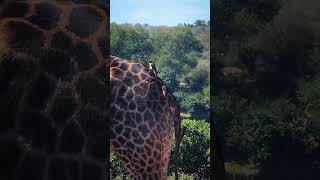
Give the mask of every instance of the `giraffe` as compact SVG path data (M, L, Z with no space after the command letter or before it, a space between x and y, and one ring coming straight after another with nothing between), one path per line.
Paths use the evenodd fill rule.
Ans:
M108 93L111 87L105 85L104 80L106 72L105 64L109 64L109 22L108 7L103 3L92 3L88 0L22 0L17 1L7 0L0 2L0 150L1 180L57 180L103 180L108 179L106 170L108 166L108 127L110 123L108 106L110 101Z
M127 144L121 144L121 138L127 137L125 124L132 114L128 113L116 108L126 104L120 96L115 102L113 98L121 93L121 87L117 86L117 76L110 82L113 87L117 94L108 95L111 90L110 85L105 77L108 71L114 72L110 66L111 60L109 56L109 24L108 7L98 3L90 3L84 0L35 0L13 1L8 0L0 2L0 115L1 119L0 144L0 164L5 168L1 170L0 179L30 179L34 180L51 179L78 179L82 180L91 179L107 179L106 175L109 138L108 130L111 125L111 137L118 136L111 139L119 156L123 161L130 160L130 164L124 163L125 167L134 179L146 178L165 179L169 157L169 146L170 142L172 117L176 117L174 98L161 81L153 81L149 74L140 73L145 83L140 83L136 88L134 97L137 111L135 114L137 129L132 128L133 136L137 135L137 139L127 139ZM141 114L142 103L141 94L145 85L150 87L149 95L150 101L143 105L155 105L156 101L162 104L149 109L149 113ZM131 68L133 77L128 71L121 84L136 82L136 67ZM124 133L116 135L121 123L118 118L122 112ZM147 155L153 156L146 162L143 158ZM157 84L161 85L163 97L159 91ZM132 150L131 142L137 142ZM145 68L137 65L141 72ZM109 107L111 101L115 106ZM110 116L115 119L110 122ZM134 152L132 157L128 153ZM154 129L145 129L150 126ZM150 135L145 137L146 133Z
M170 153L170 147L172 131L172 127L179 125L179 118L180 114L174 97L167 87L165 90L167 91L164 96L163 89L164 83L149 70L149 68L140 63L135 62L113 56L111 56L110 72L111 96L111 145L124 166L126 172L129 177L136 180L143 179L148 179L161 180L166 179L167 172Z

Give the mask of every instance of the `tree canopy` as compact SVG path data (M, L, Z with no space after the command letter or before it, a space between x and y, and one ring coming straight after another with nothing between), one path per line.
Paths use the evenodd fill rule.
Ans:
M319 55L320 2L311 0L302 1L294 0L263 0L259 1L245 0L238 1L222 0L215 0L216 4L211 3L213 12L212 36L213 42L211 53L213 67L212 72L214 76L211 82L213 89L212 105L217 128L224 134L225 154L225 159L230 162L237 162L244 164L254 164L261 170L257 175L259 179L319 179L318 168L311 168L312 164L320 162L319 151L320 153L319 119L320 105L318 100L319 90ZM293 168L299 170L292 172Z

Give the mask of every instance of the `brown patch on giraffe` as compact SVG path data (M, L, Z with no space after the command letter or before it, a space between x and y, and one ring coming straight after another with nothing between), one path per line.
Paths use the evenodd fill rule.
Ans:
M119 67L121 64L120 63L116 61L112 61L110 65L112 67L114 67L111 72L115 70L116 70L115 67ZM112 77L114 77L113 75Z
M54 48L64 50L70 50L74 49L74 45L73 45L71 37L68 36L68 35L61 31L59 31L55 33L52 37L50 44L51 47Z
M109 48L109 41L107 41L108 37L100 37L98 40L98 45L101 52L104 58L110 57L109 56L108 52L110 51Z
M29 108L32 109L40 110L46 108L46 105L49 99L49 98L53 93L56 85L54 80L44 73L39 73L38 77L35 80L32 85L32 88L30 93L28 96L28 103L27 103Z
M146 80L148 76L146 74L142 73L141 72L140 76L142 80Z
M122 81L123 83L124 84L130 87L134 85L134 83L132 79L128 77L124 77Z
M133 140L136 144L141 145L144 143L144 139L143 138L142 139L140 135L138 138L133 139Z
M127 71L129 68L129 64L123 63L121 63L119 67L122 71ZM129 73L132 75L131 72L125 72L128 73L126 75L130 77Z
M126 112L125 115L126 120L124 121L124 125L128 127L135 128L136 126L135 117L136 117L134 112Z
M18 127L18 131L21 138L21 142L22 142L29 147L26 148L33 148L40 149L50 154L54 151L54 148L56 144L56 138L55 129L52 125L47 117L40 113L29 111L27 111L22 113L23 117ZM33 137L33 141L31 142L27 142L29 141L25 140L30 138Z
M113 77L118 79L122 79L124 76L124 72L119 69L115 68L114 69L113 68L111 72L110 70L110 77Z
M23 161L20 166L20 172L18 175L17 173L18 179L25 179L42 180L44 177L44 170L45 166L46 158L41 154L31 152L27 152Z
M146 137L150 132L150 131L147 125L146 124L142 124L138 126L138 130L143 137Z
M122 133L122 134L126 139L130 139L131 135L130 136L131 132L131 129L127 128L126 127Z
M11 48L17 49L21 48L30 50L31 51L37 51L43 46L44 40L44 33L39 30L35 28L31 25L25 22L21 21L11 21L9 20L4 22L0 23L0 48L8 47Z
M62 133L61 136L60 148L62 152L71 153L79 153L81 152L84 145L84 136L81 131L79 125L76 123L71 121L65 128Z
M129 101L134 102L132 101L131 100L133 99L134 95L132 90L130 90L132 89L128 90L125 96L125 98L127 101L128 103Z
M75 159L71 158L65 158L64 160L65 172L67 176L71 177L76 180L76 179L80 179L80 171L81 173L80 165L79 161Z
M66 174L64 158L58 156L56 157L51 158L48 166L48 175L50 178L50 180L56 179L60 179L63 180L67 179Z
M148 92L147 89L144 88L140 86L134 86L134 93L141 96L145 96L147 93Z
M73 114L76 108L76 100L71 96L60 96L55 99L52 106L52 111L51 109L50 113L53 118L56 125L60 125L62 124L64 125L67 121Z
M100 108L101 109L105 108L105 101L107 94L105 93L107 90L104 84L101 84L99 80L95 77L94 77L87 75L83 75L85 76L80 76L78 80L76 82L76 86L77 94L79 94L82 101L86 103L90 103Z
M134 63L131 65L131 69L130 70L134 73L138 73L143 70L143 66L140 64Z
M129 110L135 110L136 109L136 105L132 100L129 105Z
M100 13L93 8L89 7L82 7L78 8L74 8L70 14L70 18L68 28L78 36L81 38L85 38L97 31L100 26L102 25L103 17Z
M124 97L127 91L127 88L123 85L121 85L118 91L118 92L117 96L120 97Z
M92 50L91 48L88 44L84 43L79 43L75 45L74 50L74 59L78 64L79 70L82 71L88 70L94 67L98 62L98 60L95 54Z
M49 50L45 50L44 52L43 50L40 59L40 63L43 69L44 69L48 72L53 75L57 78L62 78L62 79L66 78L67 75L72 76L72 66L69 55L63 52L64 51Z
M42 28L46 30L49 30L56 27L60 17L61 9L60 9L54 5L47 3L43 2L45 3L40 3L34 4L34 7L32 16L28 17L27 19L32 23L37 25Z
M23 2L17 2L13 1L15 2L5 2L7 3L0 5L3 7L0 10L0 20L1 18L16 17L22 17L26 15L29 9L29 5L27 3Z

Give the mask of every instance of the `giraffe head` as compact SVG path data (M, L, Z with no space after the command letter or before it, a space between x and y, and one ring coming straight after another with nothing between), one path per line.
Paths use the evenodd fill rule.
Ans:
M111 109L111 142L117 155L122 162L127 173L132 179L166 179L169 159L173 122L179 119L179 114L175 98L163 82L158 78L153 76L143 64L122 59L115 57L111 57L110 74L110 79L112 92ZM163 93L164 89L166 93Z

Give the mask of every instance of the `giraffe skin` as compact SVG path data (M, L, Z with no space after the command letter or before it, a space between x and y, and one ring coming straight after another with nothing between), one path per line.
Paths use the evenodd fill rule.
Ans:
M112 56L111 57L110 71L111 95L111 143L116 153L123 165L128 176L132 179L137 180L146 179L161 180L166 179L167 172L170 153L170 146L173 126L179 122L179 113L175 99L171 92L165 87L166 93L163 93L165 84L142 64Z
M23 0L15 1L0 1L0 164L1 168L0 179L5 180L101 180L108 179L106 170L108 166L108 138L107 129L109 125L109 111L104 108L111 102L107 93L109 86L105 85L103 78L107 72L105 65L109 58L109 19L107 7L101 3L91 3L85 0Z

